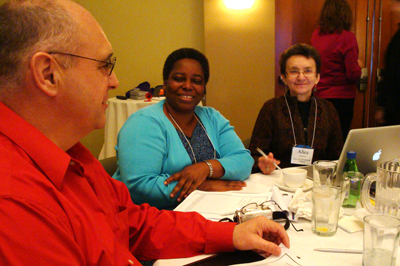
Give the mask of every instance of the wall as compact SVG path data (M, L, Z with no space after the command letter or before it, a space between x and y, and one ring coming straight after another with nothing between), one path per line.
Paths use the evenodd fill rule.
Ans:
M110 92L110 97L123 93L144 81L149 81L152 86L162 83L162 66L169 53L176 49L183 47L192 47L204 52L210 60L211 76L207 89L207 105L214 107L230 120L239 135L243 139L250 137L257 115L263 103L274 96L274 0L256 0L252 10L241 12L233 12L226 9L221 0L169 0L165 1L151 0L138 0L134 1L122 0L109 1L103 0L77 0L94 15L101 25L113 46L117 61L115 72L120 82L120 87L116 90ZM89 148L95 156L99 155L104 139L104 130L96 130L82 140L83 144ZM0 4L6 1L0 0Z
M133 1L121 0L108 1L104 0L79 0L78 2L91 12L103 28L109 40L113 46L114 52L117 59L115 70L121 86L116 90L109 93L111 98L118 94L124 95L126 91L135 87L143 81L148 81L153 87L162 83L162 67L167 56L173 51L182 47L192 47L204 52L204 41L203 2L196 0L170 0L166 1L150 0ZM95 156L99 155L104 139L104 130L96 130L83 139L82 143L90 149Z
M222 113L231 123L242 140L250 137L258 114L264 102L269 99L274 97L274 66L275 40L274 36L275 20L274 22L275 0L256 0L252 8L245 10L228 10L222 0L204 0L205 44L205 50L211 66L210 79L207 89L207 105L214 107Z

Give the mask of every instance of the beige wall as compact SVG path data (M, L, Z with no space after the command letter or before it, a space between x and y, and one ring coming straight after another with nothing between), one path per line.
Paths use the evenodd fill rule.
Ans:
M211 66L210 82L207 88L207 105L215 108L228 118L242 140L250 137L258 114L264 102L274 96L274 63L275 43L274 34L275 0L256 0L252 8L245 10L228 10L221 0L204 0L205 16L205 50Z
M207 105L214 107L230 120L239 135L243 139L250 137L255 120L263 102L274 96L274 0L256 0L252 10L241 12L233 12L226 9L221 0L168 0L164 1L154 0L137 0L133 1L121 0L108 1L104 0L77 0L94 15L101 25L113 46L117 61L115 72L120 82L120 87L115 91L110 92L110 97L124 93L144 81L149 81L152 87L162 83L162 67L165 59L173 50L183 47L192 47L204 52L210 61L211 77L207 89ZM104 130L96 130L82 140L95 156L99 154L104 138ZM1 4L6 0L0 0Z
M103 28L113 47L117 60L115 71L121 86L115 91L110 92L110 97L122 95L142 82L148 81L152 87L162 84L162 68L165 60L172 51L182 47L192 47L204 52L204 9L202 1L194 0L170 0L166 1L152 0L136 0L132 1L122 0L115 0L111 2L107 0L77 0L93 14ZM100 152L104 138L104 130L96 130L82 140L83 144L89 148L96 157Z

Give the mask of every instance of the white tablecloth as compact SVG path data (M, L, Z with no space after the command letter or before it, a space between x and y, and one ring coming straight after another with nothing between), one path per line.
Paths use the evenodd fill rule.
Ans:
M362 250L363 246L363 231L357 232L351 234L339 228L334 236L330 237L321 237L312 233L311 228L311 223L307 220L302 219L294 223L297 229L303 229L305 232L296 232L291 226L287 231L290 238L291 251L298 256L311 263L305 265L344 266L358 266L362 265L362 254L327 253L314 251L313 248L340 248L357 249ZM255 174L251 175L246 181L247 185L242 192L265 193L275 184L280 177L280 171L274 171L272 175ZM198 260L207 256L207 255L195 256L197 257L178 259L160 260L156 261L155 266L168 266L183 265ZM395 265L400 266L400 260L399 255Z
M104 143L101 151L99 155L99 160L110 157L116 156L115 147L117 143L118 132L131 114L145 107L156 103L163 99L163 97L154 99L148 102L144 100L134 100L132 99L122 100L115 98L111 98L107 101L108 107L106 111L106 122L104 130Z

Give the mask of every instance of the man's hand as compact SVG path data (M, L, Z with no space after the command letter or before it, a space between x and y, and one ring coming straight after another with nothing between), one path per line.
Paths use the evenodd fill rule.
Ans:
M233 245L235 249L240 250L255 250L259 252L264 253L268 256L269 255L280 255L281 251L279 246L282 242L287 248L290 248L289 238L283 226L264 217L260 216L252 219L241 224L236 225L233 234Z
M275 162L278 166L280 163L280 161L275 159L274 158L273 154L270 152L267 157L269 158L267 158L263 156L259 157L258 160L258 166L261 171L265 174L269 174L276 169L275 165L273 163Z

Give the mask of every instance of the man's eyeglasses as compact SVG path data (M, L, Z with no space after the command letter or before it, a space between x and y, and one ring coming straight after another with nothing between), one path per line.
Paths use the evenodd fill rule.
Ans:
M315 75L316 71L313 69L306 69L302 71L298 70L290 70L286 71L287 74L292 77L298 77L301 73L306 77L310 77L314 75Z
M236 216L240 213L243 215L245 215L252 212L256 210L268 210L272 211L273 215L272 216L273 220L277 219L278 218L283 218L286 220L284 228L287 230L291 223L296 232L305 231L302 229L297 229L290 221L286 214L287 213L284 213L281 207L273 200L268 200L261 203L252 202L247 204L240 209L238 209L235 213L235 217ZM219 221L223 221L226 219L222 219Z
M94 61L99 62L106 64L105 67L107 67L109 72L108 73L109 77L111 75L115 65L116 61L116 57L111 58L109 61L104 61L95 59L82 56L68 53L58 52L54 51L50 51L49 54L58 54L70 56L76 57L80 58Z
M276 209L272 207L277 205L278 210L282 211L282 210L278 204L273 200L267 200L269 201L265 201L259 204L255 202L251 203L248 204L242 207L239 211L243 213L243 214L256 210L256 209L267 210L269 209L273 211Z

